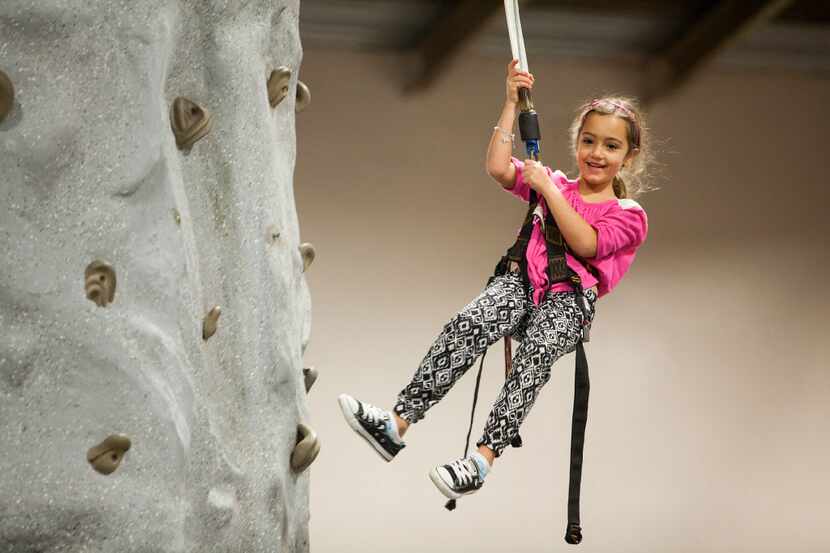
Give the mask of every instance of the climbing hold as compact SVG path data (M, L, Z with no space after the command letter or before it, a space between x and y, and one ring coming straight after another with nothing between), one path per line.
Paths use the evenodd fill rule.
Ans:
M295 112L299 113L305 109L310 103L311 99L311 94L308 86L304 83L298 80L296 94Z
M266 228L266 241L270 244L274 244L280 236L281 233L278 231L275 225L268 225Z
M0 70L0 121L1 123L12 109L14 102L15 91L11 80L6 73Z
M305 388L307 393L309 391L316 380L318 376L318 371L313 367L308 367L303 369Z
M116 288L116 277L115 272L112 266L105 262L96 260L89 264L85 271L85 283L86 297L95 303L100 307L104 307L113 301Z
M281 66L272 71L267 81L267 89L269 102L272 108L275 107L287 96L289 88L289 83L291 76L291 69L285 66Z
M308 468L318 455L320 448L320 444L316 434L311 428L300 422L297 432L296 445L291 455L290 461L292 469L298 472L302 472Z
M181 216L179 211L175 208L172 209L174 219L177 225L181 225Z
M235 512L239 512L240 506L233 488L227 485L221 485L210 489L207 500L209 511L209 518L215 528L221 528L227 526L233 519Z
M299 250L303 260L303 272L305 272L315 259L316 255L314 247L311 243L304 243L299 246Z
M177 147L181 150L188 150L200 139L209 133L212 127L212 116L208 110L185 98L179 97L174 100L171 110L171 126L176 139Z
M120 434L112 434L99 444L89 449L87 453L87 460L97 472L106 475L110 474L118 468L125 454L131 448L131 441L127 436Z
M219 306L215 306L205 315L203 322L203 340L207 340L216 333L218 325L218 320L221 313L221 310Z

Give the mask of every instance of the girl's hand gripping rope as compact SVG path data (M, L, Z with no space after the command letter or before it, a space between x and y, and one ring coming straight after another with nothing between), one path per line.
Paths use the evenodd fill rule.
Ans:
M551 187L555 188L546 170L540 162L530 159L525 159L522 171L522 175L525 182L534 190L540 194L544 194L545 190Z
M510 61L507 67L506 92L507 102L514 105L518 104L519 100L518 88L523 88L532 89L534 81L533 75L527 72L517 70L516 66L520 60L514 59Z
M541 138L539 127L538 115L533 108L530 92L534 83L533 75L525 71L519 71L516 67L518 60L514 59L509 62L507 68L506 93L507 97L506 105L514 108L518 107L522 110L519 119L519 128L521 137L524 142L528 157L539 160L539 142Z

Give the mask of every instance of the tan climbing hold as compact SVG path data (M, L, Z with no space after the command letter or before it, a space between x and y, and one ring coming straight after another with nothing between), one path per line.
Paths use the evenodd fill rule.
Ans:
M13 83L6 73L0 70L0 122L2 122L7 115L11 112L14 102L15 93Z
M171 126L176 139L177 147L181 150L188 150L200 139L209 133L212 127L212 116L208 110L188 99L179 97L174 100L171 110Z
M293 470L297 472L302 472L308 468L317 456L320 450L320 444L316 434L307 424L299 423L297 433L297 443L291 455L290 463Z
M131 441L127 436L120 434L113 434L108 437L101 443L89 449L87 453L87 460L97 472L106 475L110 474L118 468L125 454L131 448Z
M295 112L299 113L305 109L310 103L311 99L311 94L308 86L304 83L298 80L296 94Z
M318 377L318 371L313 367L308 367L303 369L305 388L306 392L310 392L309 391Z
M203 340L207 340L217 332L218 322L221 312L220 306L215 306L205 315L203 322Z
M102 261L96 260L89 264L85 271L85 285L86 297L95 303L100 307L104 307L113 301L116 288L116 276L113 267L107 263Z
M303 260L303 272L305 272L315 259L316 255L315 250L313 245L309 243L304 243L299 246L299 250Z
M291 77L291 69L282 66L272 71L267 81L267 89L269 102L272 108L277 106L288 94L289 84Z
M177 226L181 224L181 216L179 211L175 208L172 210L175 223L177 224Z

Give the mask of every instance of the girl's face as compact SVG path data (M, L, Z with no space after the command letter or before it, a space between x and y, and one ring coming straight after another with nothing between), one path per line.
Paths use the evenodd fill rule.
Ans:
M625 120L614 115L607 115L591 112L586 118L577 139L576 156L580 175L586 183L599 187L612 182L626 160L632 157L627 137L627 124Z

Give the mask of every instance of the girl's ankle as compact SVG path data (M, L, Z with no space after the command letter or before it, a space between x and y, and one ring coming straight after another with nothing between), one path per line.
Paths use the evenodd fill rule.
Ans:
M477 452L481 454L491 467L494 464L495 454L493 450L486 446L482 445L477 448Z
M409 423L400 417L395 413L393 413L394 417L394 421L397 427L398 433L400 437L403 437L409 426Z

